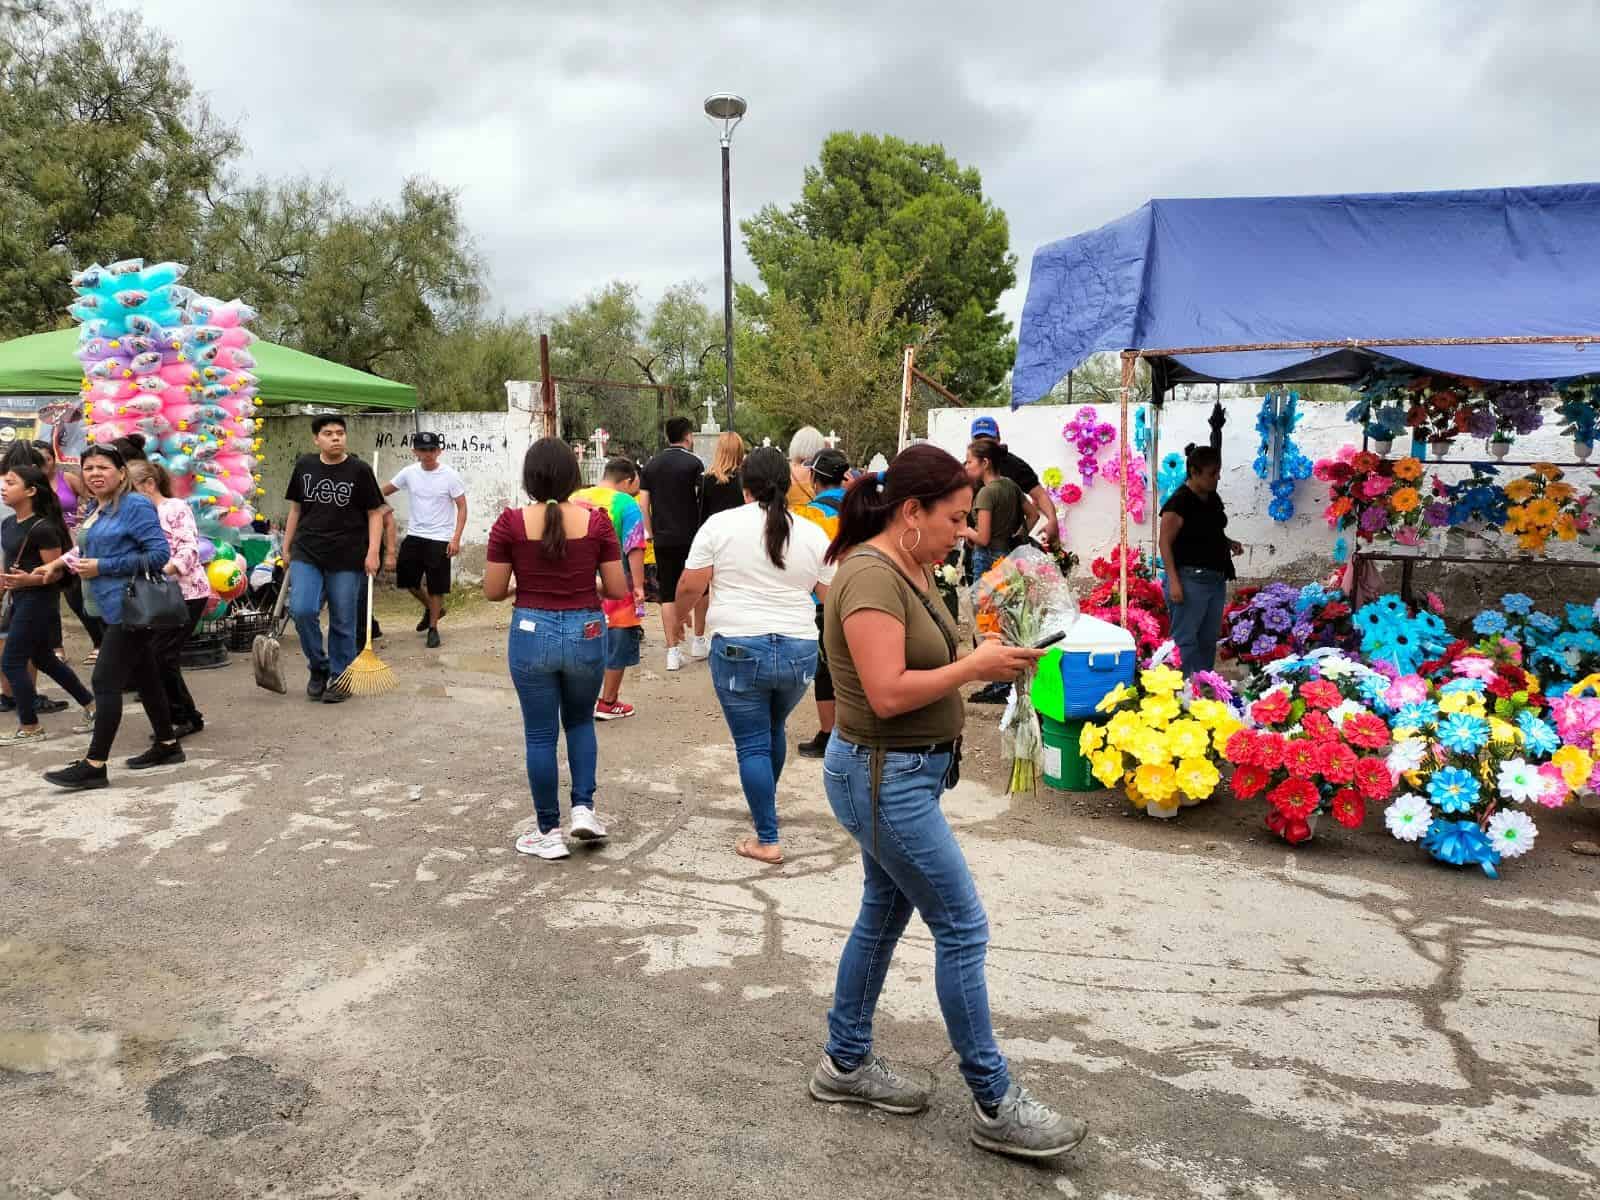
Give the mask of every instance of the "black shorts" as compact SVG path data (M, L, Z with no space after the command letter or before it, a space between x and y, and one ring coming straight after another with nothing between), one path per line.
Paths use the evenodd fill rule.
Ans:
M818 653L816 671L814 678L814 700L819 703L826 703L835 701L835 692L826 654L825 641L823 636L825 627L823 606L818 605L816 611L816 621L818 632Z
M396 576L397 585L404 589L417 588L425 578L428 593L437 596L447 595L451 589L451 562L448 552L448 542L409 536L405 536L398 549Z
M665 547L657 545L655 551L660 601L663 605L675 603L676 595L681 577L685 569L690 547Z

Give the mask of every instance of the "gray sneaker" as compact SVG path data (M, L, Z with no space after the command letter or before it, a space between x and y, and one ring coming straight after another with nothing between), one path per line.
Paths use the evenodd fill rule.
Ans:
M1065 1154L1077 1147L1087 1135L1088 1127L1085 1121L1055 1111L1034 1098L1018 1084L1013 1083L1001 1102L995 1117L990 1118L974 1103L970 1140L980 1147L995 1153L1031 1159L1049 1158Z
M825 1102L864 1104L894 1114L915 1114L927 1108L932 1088L917 1084L901 1075L882 1057L874 1057L849 1073L840 1072L825 1053L809 1082L809 1092L814 1099Z

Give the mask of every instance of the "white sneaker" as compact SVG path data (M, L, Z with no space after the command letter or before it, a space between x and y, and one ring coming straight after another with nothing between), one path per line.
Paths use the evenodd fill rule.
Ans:
M563 859L570 856L560 829L556 829L542 835L536 830L531 831L518 838L515 844L515 850L519 853L549 860Z
M668 647L666 669L670 672L675 672L681 670L683 666L683 656L681 648L677 646Z
M695 660L703 660L709 657L711 646L710 637L699 636L690 638L690 657Z
M585 806L574 806L571 810L570 835L573 840L581 842L595 842L605 840L609 834L595 815L592 808Z

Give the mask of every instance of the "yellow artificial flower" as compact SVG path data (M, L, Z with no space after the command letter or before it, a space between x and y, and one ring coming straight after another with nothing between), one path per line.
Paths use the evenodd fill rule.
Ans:
M1568 744L1558 749L1551 760L1561 771L1563 777L1569 788L1577 790L1586 784L1594 769L1594 759L1589 752L1578 746Z
M1561 470L1553 464L1546 462L1534 463L1533 468L1534 472L1550 481L1560 480L1563 474Z
M1489 721L1492 742L1503 745L1514 745L1520 741L1522 736L1520 730L1509 722L1496 716L1490 716Z
M1417 737L1419 732L1416 728L1408 726L1394 726L1391 731L1391 735L1393 742L1397 744Z
M1141 796L1148 802L1165 805L1177 790L1176 770L1169 764L1145 764L1138 767L1134 773L1134 785Z
M1539 498L1529 502L1527 506L1527 521L1541 528L1552 526L1559 511L1555 502L1547 498Z
M1140 702L1139 713L1150 725L1163 726L1178 717L1182 711L1180 703L1174 696L1166 694L1146 695Z
M1128 750L1143 765L1156 765L1168 763L1173 757L1166 740L1162 735L1153 731L1147 731Z
M1466 712L1475 715L1483 715L1483 703L1481 697L1474 693L1464 691L1448 692L1439 698L1439 709L1442 714L1447 715Z
M1570 484L1563 482L1555 482L1547 485L1544 493L1547 498L1559 502L1564 502L1573 498L1577 490Z
M1206 728L1194 719L1181 719L1173 722L1167 730L1167 741L1173 757L1184 759L1198 758L1205 755L1209 744L1209 739Z
M1563 541L1574 541L1577 536L1577 530L1574 519L1570 514L1563 513L1557 519L1555 525L1556 536Z
M1045 487L1054 489L1061 486L1064 480L1064 475L1061 469L1055 466L1050 466L1045 469L1040 478Z
M1115 750L1107 749L1092 754L1090 758L1091 773L1106 788L1114 787L1122 780L1124 772L1122 755Z
M1414 481L1420 478L1423 468L1420 460L1412 456L1407 456L1395 461L1392 469L1395 477L1404 481Z
M1137 694L1135 689L1128 685L1119 684L1104 696L1096 706L1096 712L1108 713Z
M1417 489L1410 487L1404 487L1395 491L1389 498L1390 507L1397 513L1409 513L1416 510L1420 505L1421 499Z
M1210 796L1220 780L1219 771L1209 759L1201 757L1186 757L1179 762L1176 771L1176 779L1179 789L1192 800L1199 800Z
M1512 508L1508 510L1503 528L1507 533L1521 533L1526 526L1526 510L1522 508Z
M1106 727L1092 723L1085 723L1080 733L1080 740L1079 751L1081 755L1089 755L1099 750L1105 745L1106 737Z
M1525 551L1536 552L1542 550L1547 539L1547 535L1534 532L1529 532L1521 535L1518 539L1518 547Z
M1180 672L1166 666L1159 666L1141 671L1140 684L1146 692L1157 693L1177 693L1184 685L1184 678Z
M1507 498L1513 503L1520 504L1531 498L1535 492L1535 486L1533 482L1524 478L1509 481L1505 486L1504 491Z
M1243 723L1231 717L1215 726L1212 731L1213 744L1218 753L1224 753L1228 742L1232 735L1244 727Z
M1223 721L1231 719L1231 714L1226 705L1214 699L1200 699L1192 702L1189 707L1189 715L1208 728L1214 728Z
M1107 727L1107 737L1111 746L1119 750L1128 750L1134 742L1146 731L1146 727L1135 712L1128 710L1122 710L1115 715Z

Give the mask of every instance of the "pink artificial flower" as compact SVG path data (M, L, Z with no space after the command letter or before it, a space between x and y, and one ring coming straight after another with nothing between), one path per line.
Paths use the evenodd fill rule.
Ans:
M1394 681L1389 687L1385 696L1385 702L1390 708L1397 709L1407 704L1420 703L1427 699L1427 684L1419 675L1405 675Z
M1408 546L1415 546L1420 545L1422 538L1421 531L1411 526L1404 526L1394 534L1395 541L1400 544Z
M1363 482L1360 489L1363 497L1370 500L1379 498L1387 494L1393 482L1390 478L1379 475L1373 475Z
M1335 457L1339 462L1348 463L1352 460L1359 451L1355 445L1351 444L1346 444L1339 449Z
M1431 591L1426 594L1425 601L1427 609L1438 616L1443 616L1445 611L1445 607L1441 597L1436 593Z
M1545 782L1545 787L1538 797L1540 803L1545 806L1554 808L1564 806L1568 796L1568 789L1560 768L1552 763L1543 763L1538 768L1538 774Z
M1459 677L1469 678L1487 682L1493 680L1497 674L1495 664L1488 659L1475 655L1464 655L1454 663L1454 670Z

